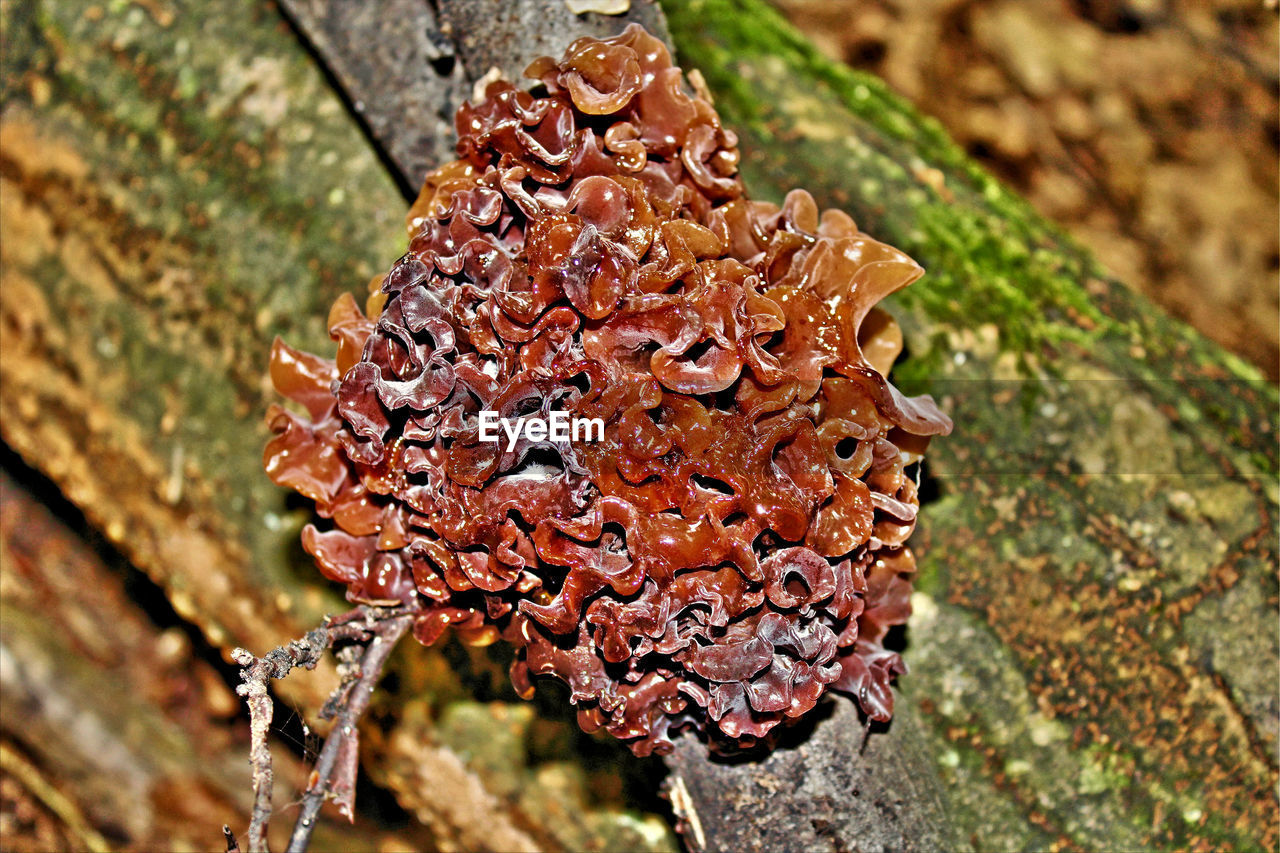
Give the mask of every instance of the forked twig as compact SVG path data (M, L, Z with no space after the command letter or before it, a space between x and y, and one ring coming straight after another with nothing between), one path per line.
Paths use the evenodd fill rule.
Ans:
M326 619L324 625L260 658L239 647L232 652L232 659L243 667L237 693L245 698L250 712L250 761L253 772L254 803L246 841L247 853L268 853L267 828L271 816L273 780L272 760L267 738L273 715L273 704L269 692L270 679L286 677L294 668L314 669L325 651L338 642L349 641L366 644L362 654L341 654L343 680L321 711L321 718L337 720L321 752L302 802L302 809L287 847L291 853L305 852L320 808L327 795L332 795L343 815L353 820L355 783L358 767L358 720L367 708L373 690L393 648L413 622L412 608L383 609L363 606L345 615Z
M402 615L382 622L369 641L353 683L345 680L322 711L322 717L336 717L335 723L317 760L311 783L303 797L301 810L290 839L286 853L302 853L306 850L318 813L326 795L332 794L341 814L354 821L354 799L358 762L359 735L357 723L367 708L374 689L389 655L412 622L413 615Z

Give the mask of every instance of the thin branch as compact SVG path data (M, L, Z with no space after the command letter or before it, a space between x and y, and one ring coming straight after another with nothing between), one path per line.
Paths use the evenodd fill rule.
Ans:
M374 689L390 653L412 623L413 615L407 614L378 623L371 631L372 635L353 681L339 687L324 710L337 719L318 758L312 780L302 800L302 809L289 842L288 853L304 853L326 795L332 795L341 813L350 820L354 820L354 797L358 760L359 737L357 723L367 708Z
M273 706L268 687L271 678L283 678L296 666L313 669L332 640L327 626L309 632L302 640L296 640L259 658L243 648L236 648L230 657L244 668L241 672L242 683L237 687L237 693L245 698L250 712L251 734L250 760L252 768L254 801L246 842L249 853L268 853L266 827L270 817L273 787L272 760L267 738L273 716Z
M322 751L303 802L303 811L291 838L289 851L304 851L324 796L332 792L344 816L353 817L355 779L358 765L358 738L356 724L362 715L391 650L413 621L413 608L381 609L363 606L341 616L326 618L324 625L260 658L239 647L232 652L232 659L243 667L237 693L245 698L250 714L250 761L252 769L254 801L246 843L248 853L268 853L267 828L271 816L273 784L272 758L267 741L274 710L269 691L270 679L286 677L294 668L314 669L325 651L341 640L369 643L358 665L348 657L342 682L321 711L322 718L337 717L337 722Z

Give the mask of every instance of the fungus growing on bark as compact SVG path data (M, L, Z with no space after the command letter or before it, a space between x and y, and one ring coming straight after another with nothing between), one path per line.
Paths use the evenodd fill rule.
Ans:
M468 643L507 640L519 648L511 676L521 696L531 696L534 675L552 675L567 683L584 729L607 729L639 754L668 751L679 728L705 729L715 748L751 745L781 723L810 711L828 689L853 695L869 718L886 721L892 713L891 679L905 667L882 640L907 618L914 559L906 544L919 504L910 471L930 437L952 426L928 398L905 398L885 378L902 345L897 325L876 304L923 273L908 256L869 237L839 210L820 212L807 192L792 191L781 206L748 200L737 174L736 140L705 99L687 94L663 44L634 25L615 38L577 40L559 62L542 57L526 73L541 83L537 95L498 80L456 115L459 159L432 172L408 218L410 246L369 299L369 318L345 295L328 317L338 354L333 362L275 343L270 368L277 389L306 409L306 416L273 406L265 466L273 479L313 499L326 525L306 527L302 541L326 577L343 583L352 602L419 605L413 633L429 644L451 626ZM565 412L605 423L604 440L481 441L480 412L515 420Z

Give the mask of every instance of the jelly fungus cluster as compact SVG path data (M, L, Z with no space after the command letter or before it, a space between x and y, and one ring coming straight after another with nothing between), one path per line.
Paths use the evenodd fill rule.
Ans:
M410 249L373 288L366 317L349 294L335 303L328 321L338 352L332 361L274 344L270 372L278 390L306 410L306 416L273 406L265 465L273 480L314 500L326 524L306 527L302 541L326 577L344 584L352 602L420 607L414 634L429 645L450 627L467 643L507 640L519 649L511 674L520 695L531 696L533 676L552 675L567 684L585 730L604 728L641 755L667 751L680 728L703 729L716 749L752 746L777 725L810 711L828 689L851 694L871 720L888 720L892 711L891 679L905 667L882 643L888 630L907 619L914 559L906 543L919 507L912 471L930 437L952 427L929 398L905 398L884 378L902 346L898 326L875 304L923 272L908 256L865 235L839 210L818 211L810 194L793 190L781 206L748 200L737 174L736 140L705 98L688 95L664 45L634 24L617 38L575 41L561 61L539 58L526 73L542 85L532 94L500 80L456 115L459 159L432 172L409 216ZM601 441L480 441L479 412L515 419L561 411L607 424Z

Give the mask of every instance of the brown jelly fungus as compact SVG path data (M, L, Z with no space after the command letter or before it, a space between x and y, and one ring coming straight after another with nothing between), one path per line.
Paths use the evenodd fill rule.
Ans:
M717 750L751 746L780 724L807 713L829 689L850 694L873 721L892 715L891 679L905 670L900 655L882 646L888 629L907 620L915 560L906 545L919 507L913 469L930 437L952 427L928 397L905 398L885 378L903 343L897 325L876 304L923 273L910 257L865 235L843 212L819 211L809 193L793 190L781 206L747 199L737 172L736 138L705 99L687 93L664 45L634 25L615 38L574 42L559 62L545 57L530 65L534 94L500 80L456 115L459 159L432 172L408 217L410 249L379 281L364 314L349 294L334 304L328 325L338 350L333 361L274 344L270 369L276 388L300 408L272 407L265 465L273 480L312 499L325 523L306 527L302 541L326 577L344 584L351 602L418 605L415 635L427 644L450 628L469 643L511 642L519 649L511 674L520 695L531 696L534 676L555 676L567 685L584 729L606 729L640 754L668 751L678 729L702 730ZM481 411L507 418L568 414L605 422L604 440L488 442L478 437Z

